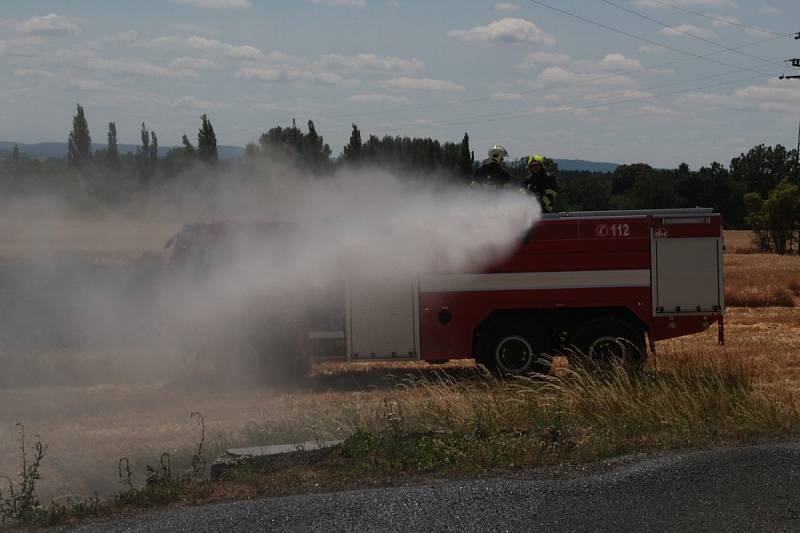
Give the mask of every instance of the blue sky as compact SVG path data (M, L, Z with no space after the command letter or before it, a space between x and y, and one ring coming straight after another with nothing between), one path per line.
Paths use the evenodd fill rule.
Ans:
M504 144L515 157L537 151L555 157L625 162L644 161L660 166L674 166L684 160L694 167L716 160L724 162L757 143L795 143L800 112L800 81L780 81L784 59L800 56L800 42L787 35L800 31L797 0L540 0L546 4L651 42L642 41L524 0L506 2L385 0L187 0L89 1L4 0L0 20L0 140L24 142L65 141L76 101L85 107L94 141L104 142L107 122L116 122L120 142L137 143L141 121L157 132L162 145L178 144L183 132L195 137L201 113L209 114L221 144L243 145L271 127L313 119L336 155L347 141L351 122L357 122L363 134L427 136L457 141L468 131L479 157L490 143Z

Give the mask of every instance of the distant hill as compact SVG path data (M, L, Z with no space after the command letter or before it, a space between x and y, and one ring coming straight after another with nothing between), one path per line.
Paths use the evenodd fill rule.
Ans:
M584 160L558 159L554 160L560 170L569 171L580 171L603 172L613 172L619 165L614 163L600 162L596 162Z
M67 143L53 142L48 142L29 144L0 141L0 155L4 153L10 153L16 143L19 147L21 154L36 158L59 158L66 157L67 151ZM613 172L619 165L612 163L565 159L554 159L560 170L571 171ZM239 156L245 151L242 147L227 145L219 145L218 152L221 159L231 159ZM136 152L138 146L129 144L119 144L118 147L121 154ZM167 146L159 146L159 156L164 157L169 150L175 147ZM93 151L104 149L105 144L92 144Z
M15 144L19 146L20 153L35 158L59 158L66 157L67 151L67 143L49 142L29 144L0 141L0 153L5 152L10 152ZM235 146L219 145L217 150L221 159L235 158L244 152L243 148ZM120 154L135 153L137 149L137 145L125 144L117 144ZM159 146L159 156L163 157L174 147L168 146ZM106 144L92 144L92 150L94 151L106 148Z

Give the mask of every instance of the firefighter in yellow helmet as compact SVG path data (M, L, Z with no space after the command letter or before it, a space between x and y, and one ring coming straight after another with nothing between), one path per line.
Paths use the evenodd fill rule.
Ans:
M525 187L529 193L535 195L541 206L543 211L548 213L553 211L558 192L556 179L548 173L544 166L545 158L541 155L537 154L529 157L527 163L529 174L525 182Z

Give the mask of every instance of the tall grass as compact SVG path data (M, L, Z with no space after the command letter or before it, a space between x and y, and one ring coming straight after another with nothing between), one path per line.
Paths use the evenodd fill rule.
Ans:
M754 385L758 371L746 360L729 356L703 357L668 356L659 358L655 366L637 374L617 365L599 374L587 368L564 369L558 375L522 378L507 382L488 377L481 380L455 380L443 373L437 378L414 381L415 395L399 396L387 404L386 423L379 431L359 431L344 444L343 453L361 468L385 470L440 471L472 472L494 467L531 466L555 462L593 458L643 449L657 449L800 434L800 413L792 406L769 397Z

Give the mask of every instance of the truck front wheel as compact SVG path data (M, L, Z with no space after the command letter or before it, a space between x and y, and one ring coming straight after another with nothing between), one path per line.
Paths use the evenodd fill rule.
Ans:
M506 376L524 375L531 373L549 373L549 363L544 359L547 348L547 336L541 328L527 321L521 320L513 320L500 322L489 329L488 333L480 345L478 362L497 375Z
M593 365L605 367L618 362L631 369L640 369L645 360L646 352L644 334L627 321L619 318L607 317L601 317L586 321L576 330L573 336L572 343L588 360Z

